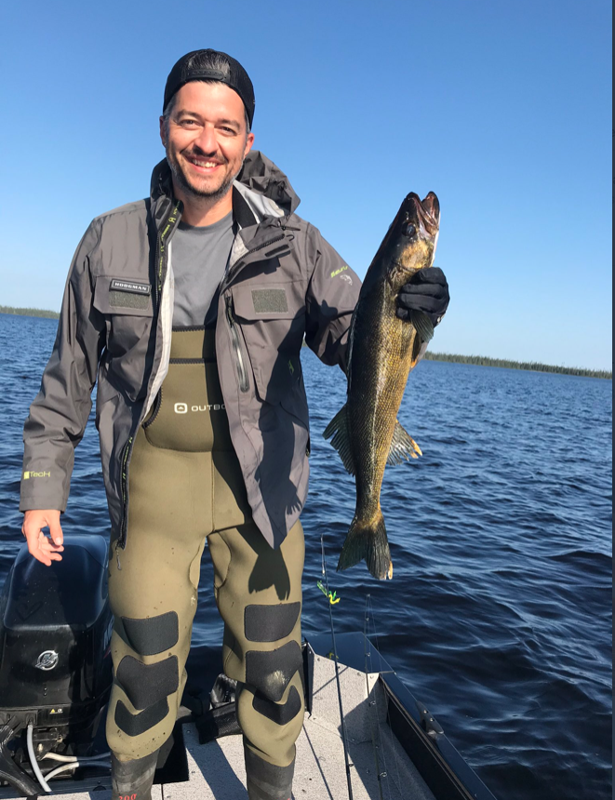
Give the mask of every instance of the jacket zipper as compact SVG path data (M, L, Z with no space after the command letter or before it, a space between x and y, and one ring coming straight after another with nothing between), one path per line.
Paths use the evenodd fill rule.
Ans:
M237 370L240 390L244 393L249 390L249 383L241 349L237 327L232 311L232 301L230 296L225 297L227 320L228 318L232 345L235 353Z
M232 304L232 300L230 296L225 297L226 314L229 325L232 346L235 353L240 392L245 393L249 391L249 381L243 357L238 331L238 326L233 315ZM248 251L237 263L237 268L234 272L236 276L238 268L244 265L245 259L254 253L279 241L285 238L284 232L275 237ZM230 282L228 279L223 290L224 292L228 287Z
M124 549L126 545L128 497L128 474L135 436L142 419L140 418L135 429L131 433L123 451L121 459L122 466L121 479L122 501L122 517L119 536L115 548L118 569L121 569L118 549ZM157 272L154 287L157 314L156 325L158 324L158 316L160 312L160 301L162 289L164 267L166 256L166 236L173 231L180 216L180 205L175 205L168 217L163 229L158 233L156 258Z

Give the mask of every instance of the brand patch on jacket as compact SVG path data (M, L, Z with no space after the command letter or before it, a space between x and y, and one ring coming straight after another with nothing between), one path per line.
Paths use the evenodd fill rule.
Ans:
M149 296L151 293L151 287L149 284L117 279L112 279L110 286L111 290Z
M39 472L33 471L24 471L23 476L24 480L28 480L32 478L51 477L51 471L43 471Z
M111 307L143 309L147 308L149 303L149 297L151 293L151 286L147 283L138 282L120 279L112 279L110 284L109 297L109 303Z
M251 291L255 313L288 312L288 304L285 289L272 289L255 289Z

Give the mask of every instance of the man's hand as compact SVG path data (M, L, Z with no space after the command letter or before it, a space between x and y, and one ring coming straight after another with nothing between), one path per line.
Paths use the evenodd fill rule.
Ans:
M419 269L412 278L409 283L405 284L400 291L398 298L397 316L404 320L410 320L412 310L425 312L430 318L434 326L439 322L446 310L450 299L447 281L441 269L437 267Z
M60 510L30 510L25 512L22 532L26 538L30 554L46 566L50 566L52 561L59 561L63 559L60 554L63 550L63 534L60 522ZM42 530L49 526L51 539Z

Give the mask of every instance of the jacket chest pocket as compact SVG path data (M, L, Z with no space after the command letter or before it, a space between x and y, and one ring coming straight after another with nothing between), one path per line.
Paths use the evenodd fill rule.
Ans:
M246 284L231 287L235 320L239 323L251 365L259 398L273 404L278 403L298 383L301 373L300 354L305 328L304 284L286 283L261 286Z
M94 296L94 307L105 316L107 332L107 349L110 357L121 357L139 345L143 339L148 339L153 317L153 307L150 284L146 280L121 277L99 276L96 281Z

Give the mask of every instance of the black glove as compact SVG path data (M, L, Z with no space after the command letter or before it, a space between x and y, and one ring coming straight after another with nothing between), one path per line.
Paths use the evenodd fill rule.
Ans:
M450 300L447 281L441 269L437 267L419 269L409 282L401 288L398 298L397 316L404 320L410 320L412 311L422 311L429 316L434 326L437 325L447 308Z

